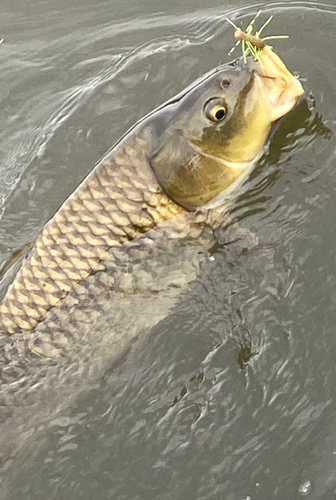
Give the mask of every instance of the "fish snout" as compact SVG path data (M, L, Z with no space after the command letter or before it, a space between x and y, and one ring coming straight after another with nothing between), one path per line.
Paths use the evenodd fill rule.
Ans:
M271 106L272 120L276 120L286 114L294 107L298 100L303 95L304 90L299 80L291 73L283 62L273 51L271 47L266 45L262 51L260 57L262 64L255 64L254 68L255 74L264 94L267 98Z

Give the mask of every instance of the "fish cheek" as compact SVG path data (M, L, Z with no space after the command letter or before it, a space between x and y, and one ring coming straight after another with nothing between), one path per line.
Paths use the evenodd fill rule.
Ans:
M161 148L156 151L150 158L150 162L159 183L168 195L176 202L186 209L191 210L206 204L214 198L224 189L230 186L235 179L232 174L231 170L225 166L222 162L194 150L191 144L181 135L176 134L169 140L165 140Z
M160 145L153 153L149 159L150 164L160 185L170 197L179 203L183 206L188 206L188 202L183 198L188 198L188 193L190 189L190 174L197 166L200 156L192 147L184 137L180 131L175 131L168 136L170 137L165 136Z

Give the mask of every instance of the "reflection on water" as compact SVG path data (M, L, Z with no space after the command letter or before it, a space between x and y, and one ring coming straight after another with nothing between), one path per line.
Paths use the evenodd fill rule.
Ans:
M335 253L335 90L336 70L334 46L335 7L330 3L281 1L270 5L210 1L178 2L99 3L50 1L4 3L1 53L0 114L2 118L0 160L0 250L2 263L16 247L30 240L91 167L135 121L223 60L232 45L232 29L223 22L226 16L243 25L264 5L266 14L276 14L270 31L281 33L284 26L291 39L275 45L290 68L299 72L307 88L306 99L278 126L262 159L239 195L231 217L241 225L237 233L233 223L204 261L197 278L168 315L154 324L140 351L129 352L62 410L47 416L28 446L2 468L2 498L33 500L49 498L182 499L293 499L305 496L313 500L335 498L334 460L335 452L335 302L336 298Z

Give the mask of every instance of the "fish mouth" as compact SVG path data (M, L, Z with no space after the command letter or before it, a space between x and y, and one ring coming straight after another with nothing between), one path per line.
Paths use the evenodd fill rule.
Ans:
M262 64L255 64L253 69L255 74L256 79L269 103L271 107L272 121L280 118L290 111L295 105L304 92L304 90L300 82L288 69L278 55L274 52L270 46L266 45L261 52L260 57Z

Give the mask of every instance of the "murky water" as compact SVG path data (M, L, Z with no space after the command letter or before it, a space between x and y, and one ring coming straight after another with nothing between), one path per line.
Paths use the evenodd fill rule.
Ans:
M330 3L287 1L268 3L200 1L175 2L84 2L52 0L28 3L3 1L0 34L6 40L1 47L0 128L0 252L2 261L37 232L102 154L138 119L208 70L227 60L232 43L232 28L224 22L226 16L245 25L259 8L276 15L269 32L290 34L290 40L276 43L277 50L292 70L296 70L305 81L306 99L278 127L268 149L239 198L234 213L252 243L244 250L237 244L227 245L227 236L203 266L199 275L171 312L152 329L143 348L112 367L56 418L52 414L39 433L3 471L3 499L167 499L284 500L302 498L330 500L336 497L336 255L336 224L335 85L336 75L335 36L336 8Z

